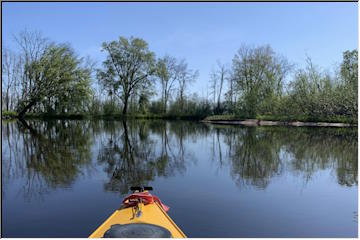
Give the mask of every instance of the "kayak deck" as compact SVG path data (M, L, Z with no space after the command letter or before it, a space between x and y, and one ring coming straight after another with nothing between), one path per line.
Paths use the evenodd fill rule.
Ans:
M144 223L157 225L167 229L170 231L173 238L185 238L185 235L180 229L172 220L168 215L157 202L153 202L155 203L145 205L141 204L140 208L142 213L140 216L135 216L135 211L134 207L122 208L117 209L111 216L90 235L89 238L103 238L104 234L112 225L117 224L121 224Z

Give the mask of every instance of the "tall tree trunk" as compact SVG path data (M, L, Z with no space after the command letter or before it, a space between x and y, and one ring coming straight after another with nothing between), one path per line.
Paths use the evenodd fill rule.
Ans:
M6 110L9 111L9 90L7 90L6 97Z
M125 116L126 118L128 103L128 98L130 97L126 96L124 98L124 104L122 113L124 117Z
M224 79L224 75L223 70L221 74L220 86L218 94L217 105L217 109L219 112L220 107L220 103L222 90Z
M167 97L165 94L164 103L164 112L166 115L167 109Z

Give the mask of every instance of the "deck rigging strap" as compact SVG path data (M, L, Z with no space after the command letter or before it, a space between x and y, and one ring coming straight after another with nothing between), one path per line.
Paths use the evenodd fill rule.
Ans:
M161 202L161 201L157 196L153 195L148 192L135 192L125 198L122 203L126 207L131 207L136 205L141 201L145 204L143 205L150 204L156 202L160 205L165 212L169 211L170 207L169 207Z

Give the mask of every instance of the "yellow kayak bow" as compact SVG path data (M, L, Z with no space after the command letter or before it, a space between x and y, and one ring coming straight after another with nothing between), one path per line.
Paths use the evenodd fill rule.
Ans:
M177 238L187 238L181 230L169 216L166 212L169 208L161 202L159 198L150 194L146 189L153 189L150 187L136 187L134 193L125 198L121 207L115 211L112 215L91 234L89 238L115 237L118 238L147 238L145 237L160 238L168 237Z

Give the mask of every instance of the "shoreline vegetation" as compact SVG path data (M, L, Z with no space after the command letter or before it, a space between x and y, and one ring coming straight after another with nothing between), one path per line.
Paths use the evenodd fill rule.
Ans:
M24 119L40 119L44 120L57 119L70 119L68 120L75 119L98 119L111 120L134 119L148 119L181 120L199 120L203 119L202 117L193 115L181 115L159 114L131 114L123 115L122 113L104 114L91 114L81 113L59 114L35 113L28 113L21 117ZM16 112L2 112L2 119L18 119L19 117Z
M256 126L283 126L306 127L357 127L357 119L338 118L328 119L316 119L304 118L264 116L259 116L254 119L243 118L232 115L214 115L205 117L190 115L177 115L151 114L128 114L125 119L150 119L173 120L193 120L205 123L227 125ZM64 114L60 115L40 114L34 114L28 113L22 118L27 119L52 120L52 119L63 120L82 120L86 119L99 120L123 120L124 116L121 114L107 114L109 115L101 114L97 115L83 114ZM7 120L18 119L16 112L2 112L2 119Z
M185 59L180 59L170 55L158 56L151 50L150 46L144 39L133 37L122 37L102 44L102 52L106 55L102 63L95 63L94 59L79 56L70 44L56 43L36 32L24 31L13 37L18 46L13 49L2 47L2 119L105 119L122 119L126 118L149 119L183 119L222 124L234 124L254 126L280 125L293 126L357 126L358 110L358 50L347 50L343 52L342 61L331 69L322 69L313 63L310 57L306 56L305 66L299 67L282 55L275 52L270 45L255 46L242 44L232 59L228 59L231 64L218 61L213 66L211 71L202 76L202 81L209 85L205 88L191 93L190 88L199 77L199 71L192 68Z

